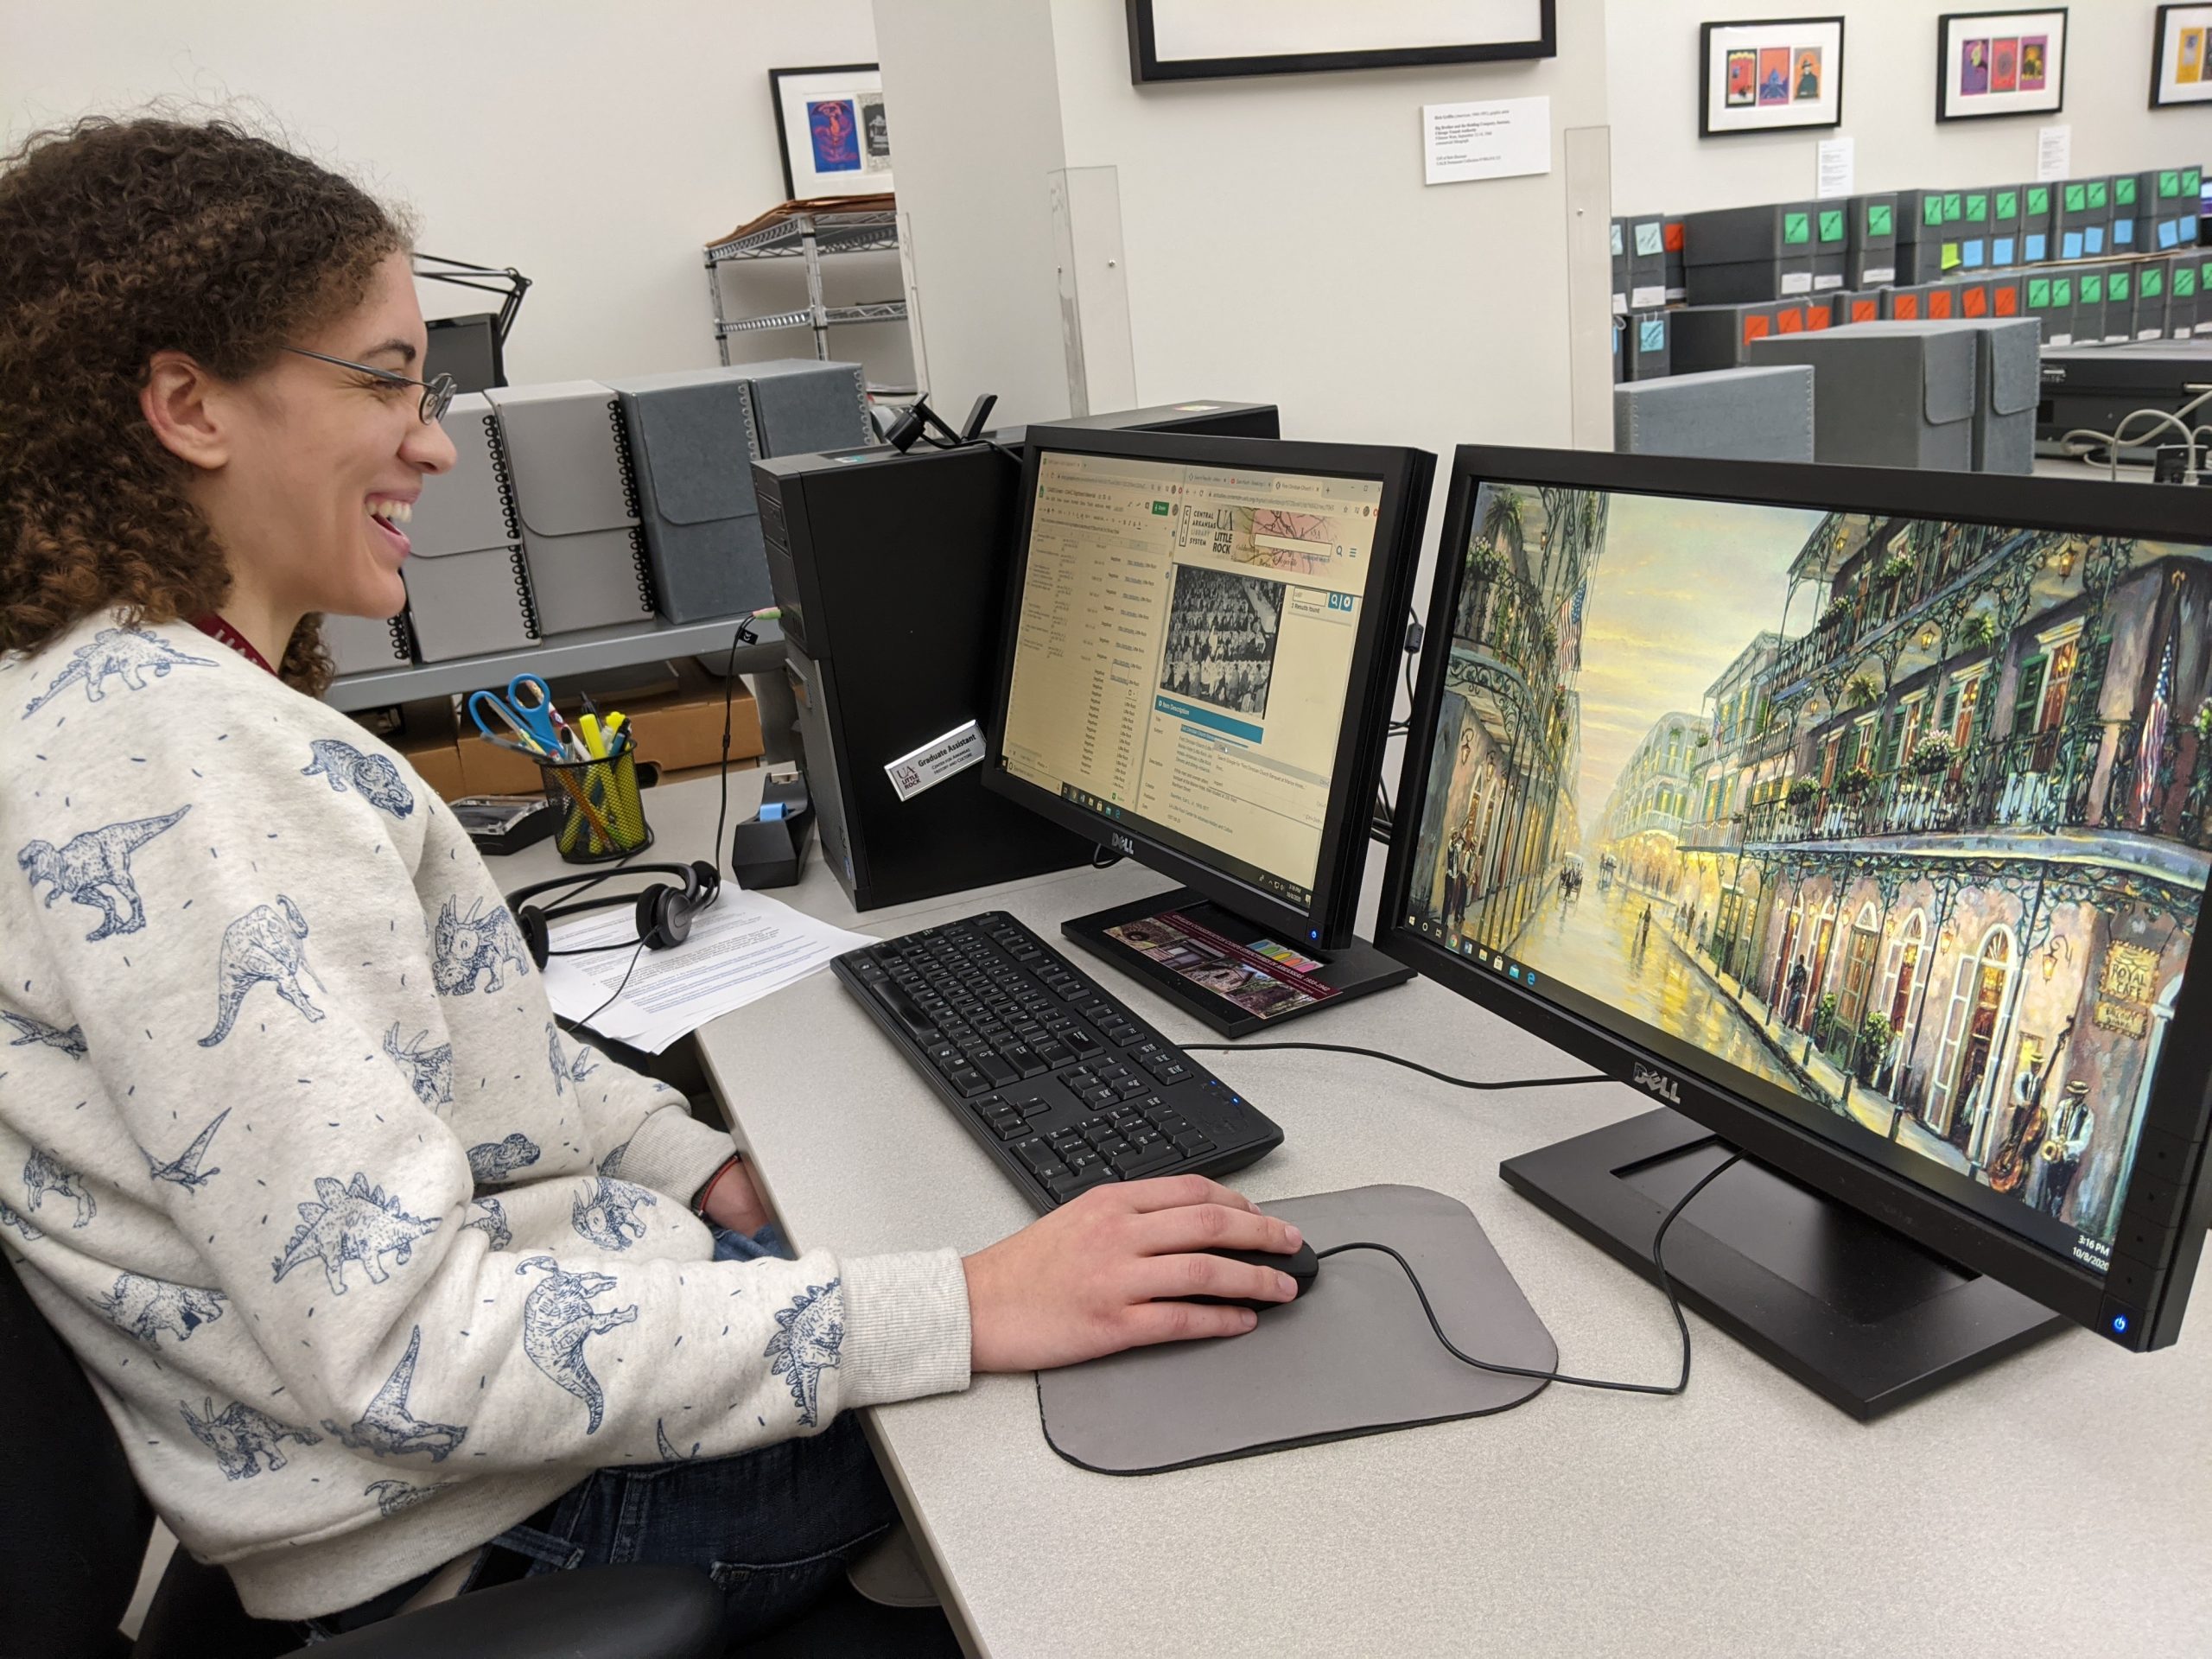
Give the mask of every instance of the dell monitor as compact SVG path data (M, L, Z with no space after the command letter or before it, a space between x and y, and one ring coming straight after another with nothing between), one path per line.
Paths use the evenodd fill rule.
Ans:
M1838 1404L1871 1416L2072 1320L2132 1351L2173 1343L2212 1205L2204 1171L2212 977L2197 936L2212 865L2212 532L2197 492L2145 486L1466 448L1457 453L1376 939L1399 960L1663 1101L1664 1109L1509 1161L1502 1173L1521 1192L1648 1274L1654 1228L1670 1205L1734 1148L1745 1154L1681 1216L1666 1256L1686 1300Z
M1185 884L1184 889L1066 923L1067 933L1232 1037L1412 976L1351 932L1433 457L1406 449L1033 425L1026 433L1022 514L1007 595L998 696L988 739L986 786Z

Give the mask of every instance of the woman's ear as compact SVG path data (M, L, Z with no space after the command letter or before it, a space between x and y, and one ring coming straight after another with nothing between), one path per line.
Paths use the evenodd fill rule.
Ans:
M226 465L230 457L230 436L219 406L219 382L203 367L183 352L164 351L154 354L140 397L141 410L163 447L189 464L203 470L216 470Z

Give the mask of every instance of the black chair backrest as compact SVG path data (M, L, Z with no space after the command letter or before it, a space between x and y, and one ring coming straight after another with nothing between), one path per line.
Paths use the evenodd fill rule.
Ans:
M151 1515L128 1466L122 1446L81 1367L41 1316L3 1252L0 1254L0 1422L11 1426L0 1438L0 1656L78 1659L124 1651L118 1625L134 1591L150 1530Z

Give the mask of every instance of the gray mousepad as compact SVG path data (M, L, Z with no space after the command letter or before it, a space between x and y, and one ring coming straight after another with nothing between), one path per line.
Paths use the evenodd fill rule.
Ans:
M1404 1270L1380 1251L1352 1251L1323 1261L1316 1283L1298 1300L1262 1313L1255 1330L1240 1337L1145 1347L1038 1375L1039 1411L1047 1442L1062 1459L1099 1473L1142 1474L1511 1408L1541 1391L1542 1381L1484 1371L1454 1359L1437 1341ZM1447 1336L1477 1358L1539 1371L1556 1369L1557 1347L1468 1207L1447 1195L1412 1185L1379 1185L1281 1200L1261 1208L1297 1225L1317 1252L1355 1239L1389 1244L1411 1262Z

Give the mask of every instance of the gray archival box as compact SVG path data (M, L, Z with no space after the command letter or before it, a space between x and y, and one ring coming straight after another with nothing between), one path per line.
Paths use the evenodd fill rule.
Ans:
M512 473L529 570L543 632L550 635L649 618L653 613L651 573L638 520L636 492L616 394L601 382L582 380L488 389Z
M1677 375L1614 387L1617 452L1758 461L1811 461L1815 457L1815 371L1803 365L1777 365Z
M465 393L454 398L445 422L456 451L456 462L448 473L427 478L408 531L413 551L404 572L420 655L425 663L530 646L538 639L538 626L523 550L515 496L498 420L482 393Z
M1802 364L1815 367L1815 457L1820 463L1968 471L1974 467L1980 344L1975 334L1942 323L1883 321L1756 340L1750 350L1754 365Z

